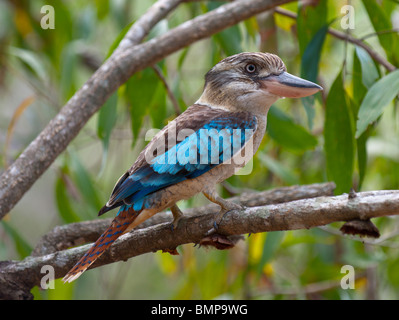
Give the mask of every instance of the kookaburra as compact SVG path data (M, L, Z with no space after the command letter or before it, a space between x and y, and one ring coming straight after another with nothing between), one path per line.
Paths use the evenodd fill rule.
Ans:
M182 214L176 204L179 200L187 199L201 192L211 201L220 205L221 209L214 222L216 228L225 213L239 206L221 198L216 192L216 185L233 175L237 169L242 167L250 160L257 150L265 134L268 110L276 100L283 97L298 98L314 94L323 89L319 85L287 73L283 61L276 55L268 53L255 53L245 52L225 58L217 64L206 74L203 93L196 102L159 132L143 150L129 170L118 180L106 205L100 210L99 215L119 206L119 211L109 227L63 279L69 282L75 280L120 236L160 211L170 208L174 216L173 227L177 227Z

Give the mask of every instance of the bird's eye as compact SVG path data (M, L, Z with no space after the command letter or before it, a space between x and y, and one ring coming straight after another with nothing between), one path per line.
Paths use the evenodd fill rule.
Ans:
M245 70L249 73L254 73L256 70L256 66L253 64L247 64L245 68Z

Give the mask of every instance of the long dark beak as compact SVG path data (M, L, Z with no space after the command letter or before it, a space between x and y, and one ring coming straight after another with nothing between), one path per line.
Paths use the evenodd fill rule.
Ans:
M314 83L295 76L290 74L286 72L284 72L279 75L271 75L264 78L260 79L261 87L274 95L282 97L295 98L305 97L314 94L323 89L322 87Z

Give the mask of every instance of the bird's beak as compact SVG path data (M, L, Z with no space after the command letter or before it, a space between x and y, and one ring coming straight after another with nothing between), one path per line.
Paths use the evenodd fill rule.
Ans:
M322 87L314 83L295 76L290 74L286 72L284 72L279 75L270 75L264 78L260 79L262 89L266 90L274 95L282 97L295 98L305 97L314 94L323 89Z

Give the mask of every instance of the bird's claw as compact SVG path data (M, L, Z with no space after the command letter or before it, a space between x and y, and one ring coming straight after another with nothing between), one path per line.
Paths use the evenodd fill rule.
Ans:
M173 222L170 223L170 228L172 232L177 229L177 228L182 217L181 215L179 218L175 218L173 221Z
M244 208L245 207L241 205L236 203L230 202L228 202L228 204L222 207L222 208L220 211L217 215L213 223L213 227L206 232L206 236L208 236L218 231L219 227L220 224L225 214L231 211L236 210L243 210Z
M183 215L182 211L178 208L176 204L171 207L171 211L173 215L173 221L170 226L170 228L172 232L176 229L177 229L178 225L180 221L183 216Z

